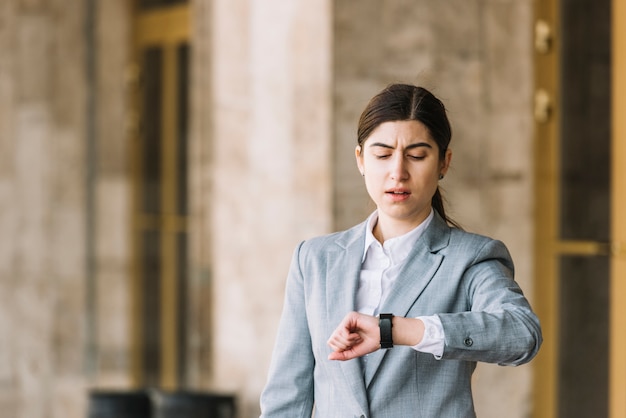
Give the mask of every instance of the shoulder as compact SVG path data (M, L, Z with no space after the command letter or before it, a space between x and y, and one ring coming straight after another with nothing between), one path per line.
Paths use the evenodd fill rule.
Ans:
M301 250L312 251L316 252L322 250L335 250L345 248L353 244L360 239L364 237L365 231L365 221L349 229L335 232L307 239L300 244Z
M472 249L472 252L478 252L491 251L508 253L508 251L505 244L501 241L488 236L470 232L451 227L450 230L450 247L456 250L461 249Z
M359 224L351 229L327 234L310 238L303 241L295 248L291 264L292 268L297 269L306 276L311 275L317 277L323 277L329 264L341 260L346 261L356 259L362 255L364 244L364 238L365 224ZM345 267L346 263L340 261L340 265Z
M458 255L462 254L469 259L475 262L478 262L490 259L497 259L512 267L512 260L508 249L505 244L501 241L488 236L469 232L454 228L450 228L450 239L448 248L446 249L448 253Z
M461 246L470 245L474 247L485 245L492 242L500 242L495 239L488 236L470 232L453 227L450 227L450 246Z

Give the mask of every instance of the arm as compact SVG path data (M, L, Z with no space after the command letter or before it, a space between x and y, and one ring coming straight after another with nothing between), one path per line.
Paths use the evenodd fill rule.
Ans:
M542 339L539 321L517 283L513 280L513 268L509 253L505 246L500 241L488 240L477 252L472 262L467 265L461 277L469 310L464 312L446 313L438 314L443 326L445 337L445 345L443 359L450 359L489 362L504 365L518 365L530 361L538 352Z
M484 244L462 274L461 280L467 283L464 287L469 310L463 312L445 313L438 314L445 336L444 354L441 358L498 363L504 365L517 365L530 361L537 353L542 340L539 322L517 284L513 279L512 264L507 250L501 242L490 240ZM350 313L344 319L331 336L328 343L334 351L328 358L334 360L346 360L368 354L380 348L380 337L377 318L356 313ZM420 319L394 317L393 328L393 338L396 345L414 346L423 340L424 324Z

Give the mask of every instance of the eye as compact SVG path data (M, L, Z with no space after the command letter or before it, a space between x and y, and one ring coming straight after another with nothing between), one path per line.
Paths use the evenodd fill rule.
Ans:
M375 158L380 159L385 159L391 156L389 155L391 154L374 154Z
M408 157L414 160L420 161L418 160L424 160L426 157L426 155L413 155L409 154Z

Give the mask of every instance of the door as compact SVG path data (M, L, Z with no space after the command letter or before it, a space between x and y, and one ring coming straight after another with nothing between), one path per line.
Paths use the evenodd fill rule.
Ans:
M138 126L133 142L134 183L133 196L134 295L135 314L133 336L135 342L133 374L137 386L176 389L185 383L186 352L187 246L187 168L187 128L189 41L189 5L183 0L138 0L135 4L135 64L130 74L134 81L133 107L136 111Z
M624 177L626 131L622 115L626 115L624 100L624 10L618 15L619 0L552 0L535 3L535 21L536 217L536 289L537 310L542 322L545 343L535 363L535 416L567 418L588 417L626 417L626 367L622 359L626 350L626 301L624 264L626 235L624 228L626 185Z

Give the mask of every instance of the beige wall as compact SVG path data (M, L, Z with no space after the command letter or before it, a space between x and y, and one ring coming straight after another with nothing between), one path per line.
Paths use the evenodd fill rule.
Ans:
M83 1L68 9L61 1L3 1L0 6L0 151L0 408L2 415L16 417L79 416L84 399L76 396L84 385L85 293L85 205L86 195L84 162L85 148L85 106L86 96L84 63L85 45L77 40L83 38Z
M87 2L72 2L71 8L65 0L8 0L0 2L0 168L0 400L1 415L15 417L85 417L88 387L103 385L120 387L129 383L128 239L128 166L125 156L125 72L129 43L127 2L123 0L99 2L94 26L86 26ZM88 172L88 143L90 139L97 159L90 182ZM91 76L87 67L89 53L98 65ZM89 31L95 37L91 48L87 43ZM93 198L94 210L88 214L88 200ZM93 299L88 296L91 285L96 293Z
M520 283L531 298L532 232L531 0L425 0L295 1L193 0L190 162L191 222L190 308L187 375L190 387L235 392L240 402L241 418L258 415L258 396L264 384L282 301L284 280L293 248L301 239L354 225L372 211L353 160L357 117L370 96L392 81L422 83L446 102L453 127L453 168L444 181L451 214L468 229L505 240L513 254ZM128 130L133 128L128 99L132 85L130 12L127 0L97 0L93 46L85 43L85 1L68 8L66 0L2 0L0 8L0 242L0 409L17 417L85 417L86 388L127 388L131 385L130 204L131 191ZM527 417L531 406L531 365L512 369L480 365L475 380L477 406L480 417ZM88 176L88 138L94 141L96 161L91 181ZM88 52L97 62L93 85L87 80ZM87 303L90 285L96 290L94 304ZM93 196L94 212L87 213L88 196ZM95 113L87 112L92 97Z
M90 163L93 174L91 189L93 194L94 208L91 215L93 232L91 239L94 253L92 271L88 270L86 279L95 290L94 305L87 305L87 310L92 319L92 328L86 347L89 386L99 388L124 388L131 384L131 306L132 300L130 291L131 251L130 237L131 219L131 180L130 141L135 117L129 103L136 75L131 64L131 25L130 2L126 0L109 0L105 1L92 1L94 9L93 45L91 49L95 63L93 78L90 82L93 96L92 133L94 161Z

